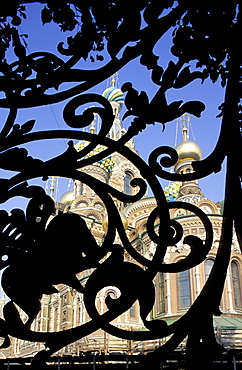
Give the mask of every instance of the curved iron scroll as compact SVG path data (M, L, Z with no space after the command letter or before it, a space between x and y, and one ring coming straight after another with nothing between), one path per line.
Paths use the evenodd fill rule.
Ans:
M240 132L241 62L235 35L241 31L241 3L233 1L215 10L208 4L201 8L200 2L171 1L169 6L159 4L155 1L129 2L129 8L117 1L103 1L103 9L109 13L101 12L97 2L91 0L89 5L82 1L62 2L57 8L52 1L42 6L42 22L56 22L65 30L75 29L78 16L82 17L82 31L67 39L67 49L62 43L57 46L61 57L48 52L35 52L28 55L17 26L24 14L24 8L20 0L1 19L0 35L2 44L0 85L2 93L0 106L10 111L0 134L0 157L1 169L16 172L12 177L0 179L2 204L19 195L29 200L26 210L12 209L10 213L0 210L0 246L3 289L10 299L4 308L4 318L0 322L1 335L4 339L3 347L10 345L9 336L31 341L44 342L47 349L36 356L46 358L61 348L101 328L111 334L125 339L146 340L171 336L167 343L152 353L153 360L160 361L188 335L187 353L220 349L216 343L212 328L212 316L219 313L219 306L230 255L233 223L241 243L241 228L240 213L233 208L233 194L237 193L238 209L241 209L241 171L237 163L241 142ZM212 227L208 217L194 205L183 203L167 204L159 178L182 181L197 179L219 170L225 157L227 162L226 192L222 235L217 257L211 274L201 293L187 313L173 324L167 325L165 321L147 319L155 300L153 280L158 272L179 272L195 266L204 260L212 244ZM166 124L186 112L199 117L205 108L204 103L197 101L188 102L178 101L167 103L166 94L171 88L179 89L195 80L209 78L216 81L220 75L226 92L221 114L222 120L220 137L214 150L208 158L194 164L194 173L180 175L162 169L173 166L177 160L176 150L164 146L156 149L150 154L148 164L124 144L151 124L159 123L164 130ZM101 246L97 244L85 223L79 216L68 213L56 216L51 222L47 222L54 211L54 202L40 186L29 185L28 181L40 177L45 180L52 174L81 181L93 189L106 206L109 227ZM104 97L93 94L81 94L105 79L138 56L140 63L150 70L152 82L157 86L157 92L150 101L145 92L138 93L129 82L121 87L125 95L126 112L124 118L135 116L126 133L117 142L107 137L114 120L111 106ZM39 312L41 296L56 292L55 284L67 284L82 294L90 321L78 327L61 332L35 332L29 328ZM130 243L113 198L125 203L135 202L144 196L148 184L158 204L148 217L147 230L149 238L158 245L152 260L145 258ZM84 167L104 158L117 151L138 169L143 179L136 179L130 184L139 188L135 195L126 195L82 171ZM168 246L176 244L184 235L180 225L169 218L170 207L180 207L196 214L201 220L206 230L206 241L193 236L186 236L185 242L191 246L191 253L182 261L169 265L163 261ZM20 124L15 123L19 109L62 102L70 97L63 110L63 118L68 129L53 131L34 131L35 120ZM27 143L56 138L69 138L68 149L60 155L47 161L32 158L24 147ZM111 321L131 307L137 299L140 306L140 312L146 331L125 331L112 325ZM153 50L157 42L177 21L172 50L178 62L171 61L165 71L159 64ZM193 48L199 37L200 17L212 17L220 35L220 47L210 50L217 42L203 20L205 39L211 42L210 49L202 44L200 52L196 48L186 49L187 36ZM101 54L106 42L109 59L100 69L82 70L77 63L93 51L91 41L97 45ZM100 316L95 306L95 298L99 290L106 286L116 286L121 293L118 299L106 298L107 311ZM101 118L101 129L97 135L81 131L92 123L94 112ZM76 274L90 268L94 269L84 288L76 278ZM90 143L81 151L75 151L73 140L84 140ZM204 69L191 72L187 62L196 59ZM8 63L6 51L12 42L15 60ZM58 245L68 245L68 254L63 262ZM93 156L87 156L99 144L106 146L105 150ZM23 323L15 304L29 316L27 322ZM86 103L94 106L77 115L76 110ZM88 45L85 24L89 30L95 25L91 40ZM80 250L75 247L80 234L84 241ZM124 252L133 257L133 262L124 262ZM122 245L115 244L115 233L118 233ZM65 88L65 82L75 82L75 87ZM194 324L198 314L201 319L199 326ZM41 267L46 264L46 254L48 259L44 275ZM68 236L59 231L69 228ZM220 50L228 50L227 54L219 55ZM67 21L62 14L68 10ZM128 45L131 40L137 43L133 46ZM159 218L159 227L153 227ZM48 90L55 88L52 95ZM113 17L113 24L107 16Z

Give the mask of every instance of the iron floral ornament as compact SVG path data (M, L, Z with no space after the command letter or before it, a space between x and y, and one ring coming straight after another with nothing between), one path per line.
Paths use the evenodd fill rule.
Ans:
M221 351L213 333L212 316L220 313L219 306L230 257L233 224L241 243L241 221L239 211L242 207L240 179L242 174L237 162L241 145L240 126L240 100L241 62L235 35L241 31L240 4L231 1L225 10L220 6L213 10L208 3L200 13L199 2L173 1L163 16L164 7L155 1L129 2L129 7L114 1L103 1L103 6L110 14L109 23L104 11L100 12L97 2L74 1L57 5L53 2L47 2L42 11L43 24L52 21L59 24L63 31L73 29L77 23L73 7L82 15L82 31L67 40L68 47L58 44L58 52L67 59L45 52L27 53L17 27L24 9L20 2L1 18L1 66L0 86L3 94L0 100L0 107L10 110L0 135L0 169L16 172L13 176L0 181L2 203L19 196L29 199L26 211L14 209L9 213L0 210L0 246L3 289L11 300L4 306L4 319L0 320L1 335L4 339L3 348L10 345L10 336L29 341L45 343L46 349L36 356L36 360L47 360L53 353L100 328L120 338L139 341L171 336L169 340L146 358L160 363L187 335L187 353L193 356ZM148 315L154 306L155 296L153 280L158 272L178 272L187 270L204 261L212 245L213 235L211 222L205 213L193 205L182 202L167 203L159 178L181 181L201 178L219 170L225 156L227 160L226 191L221 241L211 274L197 299L183 317L169 326L164 320L148 320ZM151 124L159 123L164 130L166 124L186 112L199 117L206 106L200 101L185 102L181 100L168 103L166 95L169 89L179 89L198 79L204 80L209 77L215 81L220 74L226 87L226 93L221 113L222 121L220 137L214 151L208 158L194 164L194 172L187 174L171 174L167 169L177 162L177 154L174 149L164 146L153 150L147 163L124 144ZM52 174L81 181L92 189L105 204L108 217L108 229L102 244L98 245L81 217L69 213L57 215L49 222L54 212L54 202L40 186L29 185L29 181L40 177L46 180ZM151 73L151 80L159 88L151 101L143 90L139 95L130 82L123 85L127 110L123 117L135 116L125 135L115 142L107 136L115 119L110 103L102 96L84 92L107 78L136 57ZM39 332L31 330L31 324L40 310L40 300L43 295L56 293L56 284L65 284L83 294L84 303L91 320L74 328L59 332ZM145 258L130 243L114 200L131 204L144 196L148 184L156 200L157 206L149 215L147 223L147 235L157 246L152 260ZM132 179L131 186L139 189L134 196L125 194L82 171L83 167L98 162L115 152L119 153L139 170L142 178ZM206 231L205 241L193 235L186 236L184 242L192 248L190 254L179 263L165 264L164 257L168 246L176 244L183 236L182 226L169 216L169 208L182 208L194 213L202 222ZM19 109L61 102L70 98L62 111L67 130L34 131L35 121L31 120L21 125L15 123ZM68 148L64 153L46 161L32 158L24 147L28 143L57 138L69 138ZM171 61L165 70L160 66L153 50L157 42L177 21L172 52L178 59L177 63ZM126 331L111 324L114 319L131 307L137 299L140 307L140 316L147 331ZM86 59L91 51L104 49L103 39L107 41L107 51L111 59L101 68L87 71L78 68L79 59ZM121 291L117 299L106 298L107 311L100 315L95 306L96 294L106 286L115 286ZM223 69L221 56L205 20L201 31L199 16L214 20L222 44L221 50L229 50L229 56ZM96 135L80 130L91 125L95 114L99 114L102 126ZM76 279L76 274L90 268L94 269L84 286ZM12 41L16 61L8 63L5 54ZM211 45L202 45L199 52L195 46L203 31ZM197 59L205 69L191 71L188 62ZM74 146L73 140L83 140L90 143L78 152ZM16 305L28 315L27 322L22 322ZM107 148L93 156L87 155L99 145ZM64 261L58 245L69 247ZM57 90L67 82L76 83L75 87ZM75 112L86 104L93 105L81 114ZM236 192L239 205L236 211L233 206L233 196ZM124 253L128 253L135 262L124 261ZM191 44L191 51L186 49L186 36ZM68 236L63 233L63 225L70 230ZM158 217L160 221L158 228L153 226ZM120 239L120 244L115 243L116 232ZM53 94L47 93L49 89L57 89ZM128 45L129 41L136 41L135 46ZM143 29L141 19L147 23ZM76 246L81 236L81 246ZM12 26L8 21L8 15L12 20ZM45 264L45 274L41 271Z
M66 345L100 328L120 338L143 340L154 339L170 335L173 331L173 327L160 320L148 321L147 317L154 304L155 296L153 281L158 271L181 271L194 266L204 260L211 246L213 234L211 224L207 216L195 206L178 202L167 204L162 189L154 172L155 165L148 165L136 154L124 144L130 137L129 132L116 141L101 135L70 131L69 134L88 141L91 149L99 142L108 149L80 161L80 156L86 155L88 147L77 153L71 141L67 151L59 157L45 163L28 157L25 151L15 148L4 152L3 158L19 158L23 170L8 181L12 183L1 196L4 197L21 195L30 199L25 213L19 209L14 209L9 216L6 211L1 211L1 255L6 259L1 261L1 268L5 268L2 277L2 287L11 300L4 306L4 320L1 320L1 330L7 344L9 344L8 335L31 341L45 342L49 355ZM45 226L54 211L54 201L38 186L28 186L26 181L30 176L32 171L27 163L34 162L34 177L58 169L58 175L71 177L88 184L103 201L107 210L109 227L103 244L99 247L83 220L78 215L65 213L56 216ZM40 300L43 294L51 294L57 291L54 285L65 284L83 293L85 306L92 321L78 327L57 333L48 333L34 332L30 328L40 309ZM151 262L134 249L126 235L119 213L112 197L126 203L131 203L143 198L145 191L148 183L156 196L157 208L150 214L147 225L147 231L151 240L158 244L156 252ZM133 179L131 186L140 186L136 195L126 195L79 170L81 166L93 163L98 159L104 158L115 150L119 152L135 165L143 175L144 179ZM187 236L185 242L191 246L191 254L180 263L168 265L162 263L167 246L178 242L183 235L180 224L169 218L169 207L182 207L195 213L202 221L206 229L207 236L204 242L194 236ZM110 322L133 305L137 299L140 305L140 315L148 331L143 332L129 332L115 327ZM95 306L95 296L104 286L116 286L122 294L116 300L106 298L108 311L100 316ZM95 268L84 288L76 277L76 273L91 268ZM28 316L27 323L22 323L15 302ZM20 141L28 141L28 136L43 137L43 133L19 135ZM137 263L124 262L125 249ZM158 233L153 230L157 216L161 220ZM114 244L116 230L123 245ZM61 252L60 248L68 246L68 256ZM104 98L99 97L99 103L109 104ZM47 132L50 137L61 133ZM81 247L77 243L81 236L83 243ZM68 235L60 232L68 228ZM109 105L105 114L111 113ZM64 163L68 163L68 169L65 169ZM19 140L17 134L13 140ZM44 277L42 270L45 265ZM11 131L9 135L11 141ZM109 252L109 257L105 258Z

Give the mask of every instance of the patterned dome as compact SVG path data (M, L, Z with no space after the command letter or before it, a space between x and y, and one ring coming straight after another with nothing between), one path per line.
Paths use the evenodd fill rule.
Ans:
M125 104L124 103L124 96L123 92L119 89L115 87L109 87L103 92L102 96L103 96L110 102L114 101L119 103L121 105Z
M109 173L111 173L113 170L115 163L113 158L111 155L95 163L94 164L94 165L102 168L108 172ZM83 159L88 158L97 154L100 152L101 152L106 149L106 147L102 145L98 144L93 150L86 155ZM79 152L85 148L89 143L90 142L84 141L80 141L75 145L75 149Z
M177 198L179 194L179 190L181 185L181 183L176 181L177 182L173 182L164 188L164 193L167 201L175 201Z

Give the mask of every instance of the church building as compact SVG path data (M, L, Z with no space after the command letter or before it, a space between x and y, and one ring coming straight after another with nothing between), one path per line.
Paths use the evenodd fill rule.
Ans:
M206 198L197 180L170 183L165 189L165 194L168 202L172 202L177 200L195 205L206 213L212 224L214 235L212 247L204 261L198 265L189 270L178 273L158 273L154 281L156 296L155 304L150 315L149 319L161 319L170 324L182 316L189 308L200 293L209 275L216 257L222 226L223 203L216 203ZM214 325L217 341L227 348L242 348L242 294L241 289L242 257L238 242L234 233L230 265L227 272L226 281L220 307L224 315L214 318ZM58 293L43 296L41 309L37 317L32 324L31 329L35 331L60 331L81 325L89 320L85 307L82 294L66 285L58 285ZM82 217L97 243L101 245L108 228L107 217L103 200L86 184L74 179L72 189L65 193L56 204L56 214L63 213L73 213ZM150 240L146 230L147 219L151 212L156 206L156 199L146 193L143 198L131 204L126 204L116 200L116 205L119 211L128 237L133 246L137 251L148 259L152 259L156 249L156 244ZM153 341L139 342L117 338L99 330L88 336L82 338L59 351L58 355L77 355L89 353L143 353L156 348L164 343L168 338ZM115 152L108 157L94 164L86 166L80 170L127 194L134 194L135 188L130 185L131 179L141 177L139 170L121 154ZM185 115L181 120L183 139L176 147L179 159L174 167L174 173L187 173L193 171L192 162L202 160L202 150L196 142L188 139L187 132L188 128L187 121L189 117ZM184 209L171 207L170 212L171 218L179 222L183 229L183 235L197 235L200 239L205 240L205 229L201 220L193 213ZM111 87L105 89L103 96L108 99L112 106L115 118L109 134L110 139L117 140L126 132L119 117L124 99L123 93L115 85L114 80ZM144 325L139 315L139 305L136 301L133 306L112 322L115 326L127 330L144 330ZM13 338L9 355L13 357L24 356L33 356L40 350L44 348L44 344L36 344ZM186 257L190 251L190 246L181 241L174 245L168 247L165 257L165 263L174 263ZM113 287L106 287L99 291L96 304L100 313L105 311L105 300L108 294L114 298L119 296L118 288ZM93 269L83 271L77 276L84 287ZM76 151L80 151L87 146L86 142L82 141L75 144ZM133 138L126 145L137 154ZM90 132L95 133L97 129L97 122L91 123ZM99 143L93 151L92 155L104 149ZM21 312L22 317L24 321L25 314ZM115 242L119 243L119 236ZM185 346L185 342L179 346Z

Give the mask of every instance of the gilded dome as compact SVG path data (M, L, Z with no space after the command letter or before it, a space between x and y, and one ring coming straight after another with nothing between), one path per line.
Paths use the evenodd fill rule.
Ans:
M61 196L60 201L60 203L66 204L73 201L75 199L74 196L74 192L75 191L71 190L66 192Z
M195 142L188 140L184 140L175 147L176 150L178 154L178 162L185 160L193 160L198 161L202 159L202 152L200 146Z
M128 227L128 221L124 213L122 212L120 212L120 215L124 229L125 231ZM107 232L108 230L108 217L106 214L103 220L102 225L104 232Z

